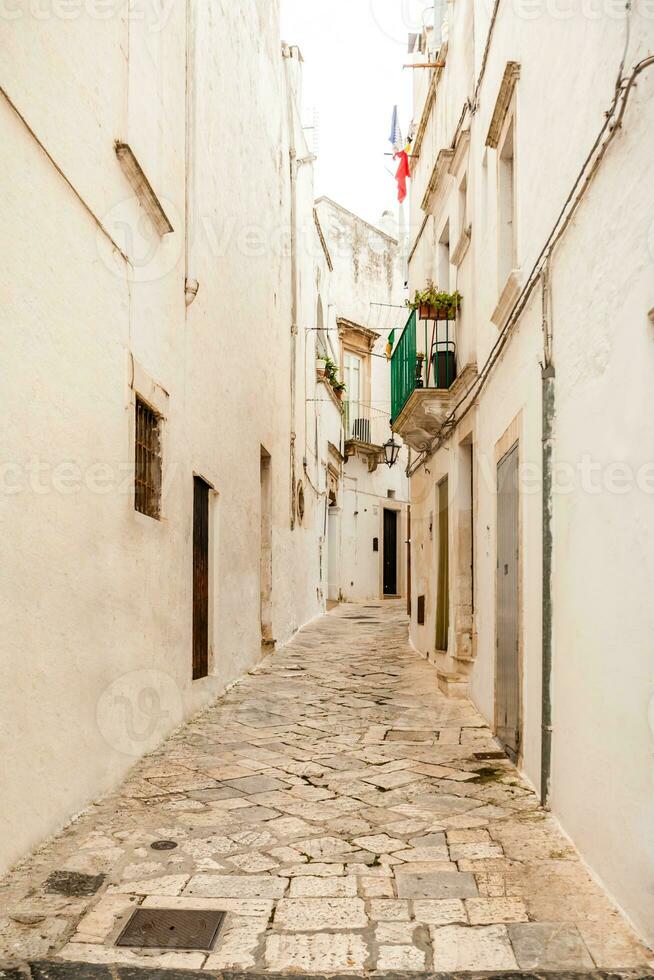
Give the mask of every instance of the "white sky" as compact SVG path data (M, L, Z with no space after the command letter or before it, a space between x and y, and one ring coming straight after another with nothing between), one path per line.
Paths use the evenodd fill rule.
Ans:
M319 160L316 167L317 195L325 194L376 225L384 209L397 209L396 185L393 176L396 166L392 158L383 156L392 149L388 141L393 105L398 104L402 132L405 136L411 119L412 71L401 66L409 60L407 49L408 33L420 29L424 10L433 9L433 0L282 0L282 37L287 43L300 45L304 59L304 106L317 109L319 114Z

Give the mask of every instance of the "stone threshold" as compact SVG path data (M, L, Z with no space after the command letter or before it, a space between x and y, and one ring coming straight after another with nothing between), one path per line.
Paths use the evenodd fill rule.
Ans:
M209 980L290 980L349 980L353 977L369 977L375 980L508 980L512 978L523 980L654 980L654 972L647 970L596 970L584 972L520 971L458 972L446 973L422 972L374 971L363 973L277 973L258 971L245 971L184 970L155 968L151 969L122 965L51 961L44 960L0 968L0 980Z

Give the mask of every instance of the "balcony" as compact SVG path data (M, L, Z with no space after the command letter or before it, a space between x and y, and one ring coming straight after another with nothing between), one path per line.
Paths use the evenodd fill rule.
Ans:
M428 448L447 415L476 376L476 366L468 364L461 370L457 362L456 337L456 321L452 319L429 319L430 310L423 311L425 318L419 318L418 311L413 310L391 357L391 396L392 428L413 450L420 451Z
M344 409L345 453L346 459L355 456L366 460L370 473L375 470L383 455L383 443L388 437L388 415L382 411L361 402L346 399L343 404Z

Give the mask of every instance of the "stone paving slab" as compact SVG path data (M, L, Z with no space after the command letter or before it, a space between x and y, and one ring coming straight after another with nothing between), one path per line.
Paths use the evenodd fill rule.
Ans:
M480 760L475 754L497 752L498 746L476 709L467 701L449 701L438 691L434 669L408 648L405 616L398 602L339 607L308 627L136 767L118 792L100 801L0 882L0 980L191 980L206 976L234 980L264 976L476 977L503 976L650 976L653 958L585 870L576 853L507 758ZM211 951L117 949L114 943L135 907L225 911L225 921ZM151 846L171 841L168 850Z
M288 974L260 973L235 971L168 971L117 966L100 966L93 964L39 961L20 968L5 970L0 969L0 980L208 980L254 980L258 977L264 977L268 980L288 980ZM511 977L519 977L525 980L651 980L654 974L647 971L591 971L587 972L565 971L560 972L542 971L523 972L518 974L505 972L461 973L406 972L393 970L392 972L378 971L374 973L375 980L440 980L506 980ZM352 974L316 973L305 973L293 972L294 980L342 980L347 977L351 980Z

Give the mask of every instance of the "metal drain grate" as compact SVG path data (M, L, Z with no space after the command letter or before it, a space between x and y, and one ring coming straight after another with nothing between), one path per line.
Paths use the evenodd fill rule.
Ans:
M187 950L211 950L224 919L225 912L207 910L143 909L136 909L116 942L116 946L124 947Z

